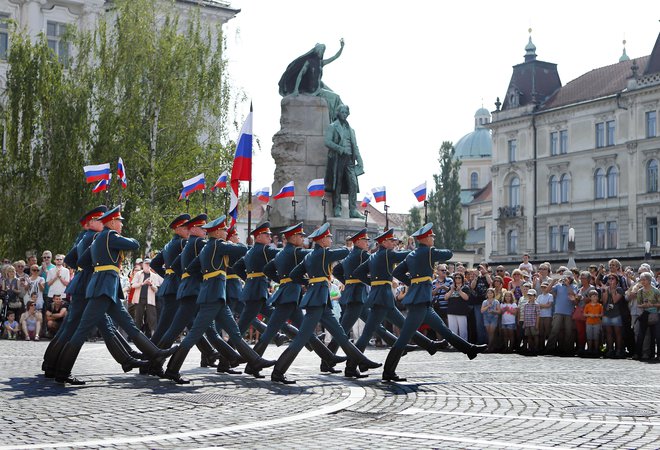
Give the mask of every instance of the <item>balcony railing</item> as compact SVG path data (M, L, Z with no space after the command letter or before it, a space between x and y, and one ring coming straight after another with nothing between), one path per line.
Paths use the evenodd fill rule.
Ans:
M515 206L507 206L498 208L498 219L503 219L514 218L523 216L523 206L519 205Z

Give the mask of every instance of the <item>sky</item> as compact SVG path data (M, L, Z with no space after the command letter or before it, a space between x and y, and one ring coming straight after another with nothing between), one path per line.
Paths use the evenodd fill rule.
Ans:
M279 130L280 100L277 83L288 64L318 43L327 44L325 58L331 57L339 48L340 37L346 41L341 57L324 68L323 80L350 106L349 122L355 131L366 172L359 180L361 191L358 201L373 187L385 185L390 212L404 213L417 204L412 189L425 181L432 188L434 174L439 172L438 151L443 141L455 142L474 129L474 113L482 106L493 112L497 96L503 99L512 73L512 66L523 62L530 28L538 59L558 64L559 76L564 84L593 69L617 63L626 40L626 52L632 58L650 55L660 31L660 1L578 1L446 1L414 0L400 1L232 0L230 5L242 11L225 26L231 82L236 89L244 92L249 100L238 107L237 116L246 116L251 101L254 107L253 131L260 145L253 153L253 187L272 185L275 165L270 153L273 135Z

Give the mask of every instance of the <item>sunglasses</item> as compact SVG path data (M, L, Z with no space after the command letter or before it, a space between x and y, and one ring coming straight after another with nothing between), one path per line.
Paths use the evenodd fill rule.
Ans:
M31 269L31 272L39 272L39 269Z
M43 256L42 259L51 259L51 256Z

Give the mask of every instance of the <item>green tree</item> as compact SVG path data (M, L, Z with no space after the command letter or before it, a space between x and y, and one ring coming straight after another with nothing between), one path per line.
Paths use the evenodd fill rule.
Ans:
M413 206L409 211L409 216L406 223L406 232L408 236L412 235L416 231L423 225L422 220L421 211L421 207Z
M462 229L460 193L461 187L458 178L458 172L460 168L461 162L454 158L455 150L451 142L445 140L441 146L439 153L440 173L434 175L435 189L429 196L429 219L434 223L436 235L435 243L437 247L459 250L465 247L466 231Z

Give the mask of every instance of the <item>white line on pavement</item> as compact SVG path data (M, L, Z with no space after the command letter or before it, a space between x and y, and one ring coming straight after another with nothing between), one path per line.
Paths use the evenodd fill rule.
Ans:
M412 407L398 413L403 415L428 414L432 414L454 416L489 418L501 418L511 420L531 420L542 421L563 422L593 424L622 425L654 427L660 426L660 422L642 421L627 421L605 420L600 420L551 417L542 417L514 415L479 413L455 412L431 410Z
M464 436L456 436L425 433L399 432L376 429L336 428L332 430L335 431L353 433L372 434L377 435L418 439L423 439L429 441L444 441L457 442L467 444L471 444L482 445L486 448L492 448L492 446L500 446L508 448L538 449L541 450L566 450L566 447L558 447L554 446L550 447L537 445L528 443L524 444L519 444L511 442L469 438Z
M417 394L417 397L430 397L453 398L474 398L495 399L518 400L534 400L560 401L583 402L599 402L608 403L612 402L621 403L633 403L635 404L640 403L660 403L660 399L654 400L620 400L596 398L568 398L546 397L531 397L509 396L501 395L497 396L481 395L461 395L438 393L424 393L420 394Z
M206 435L220 434L256 428L263 429L270 426L280 425L333 413L349 407L361 401L366 395L366 390L358 386L349 386L349 396L337 404L323 406L319 409L280 418L230 426L176 433L144 436L136 436L69 442L46 443L14 446L0 446L0 450L39 449L43 448L80 447L92 447L149 442L165 441L175 439L193 438Z

